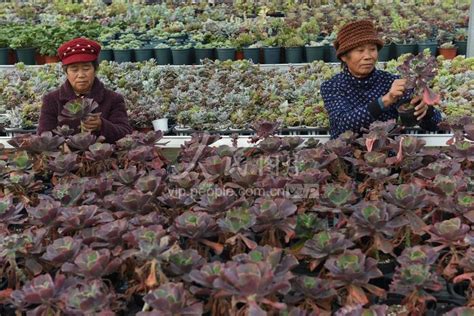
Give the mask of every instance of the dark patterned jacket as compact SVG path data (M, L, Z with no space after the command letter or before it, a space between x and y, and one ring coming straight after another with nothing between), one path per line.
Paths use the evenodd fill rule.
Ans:
M412 97L412 91L406 91L405 95L395 104L386 110L382 110L378 103L378 98L388 93L394 80L399 78L398 76L376 69L367 77L360 79L353 76L345 66L342 72L336 75L331 79L323 83L321 87L321 93L325 107L329 115L331 138L336 138L345 131L350 130L359 133L362 127L368 128L371 123L377 120L381 121L385 121L398 118L397 108L402 104L410 101ZM424 118L420 121L419 126L423 129L431 131L437 130L437 125L441 120L441 113L437 110L430 106L428 111Z
M100 106L93 112L100 112L102 121L101 131L94 133L98 136L101 135L105 137L106 142L113 143L128 134L132 132L132 128L129 123L123 96L108 89L104 85L98 78L95 78L91 91L83 97L94 99ZM59 88L45 95L43 99L37 133L40 134L45 131L51 131L58 126L58 117L66 103L70 101L78 98L68 80ZM68 122L69 126L79 132L80 128L80 121Z

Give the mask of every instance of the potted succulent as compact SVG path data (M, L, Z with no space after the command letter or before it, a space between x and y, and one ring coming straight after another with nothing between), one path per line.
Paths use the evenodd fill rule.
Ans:
M262 41L263 47L263 55L264 63L267 64L279 64L281 61L281 48L279 45L279 37L277 36L271 36L269 37L268 37Z
M234 47L234 43L230 40L226 40L224 41L218 41L213 43L215 47L216 55L216 59L219 60L223 61L228 60L235 60L236 56L236 48Z
M9 45L11 48L16 50L16 55L19 62L22 62L27 65L35 65L36 63L35 57L36 51L35 44L36 46L36 39L35 35L36 31L36 27L26 25L12 28L12 34L16 35L10 39L10 43Z
M442 44L441 44L438 49L439 54L443 56L447 59L453 59L457 54L457 47L452 43L454 42L446 42Z
M339 61L336 54L336 50L333 44L335 40L337 35L335 31L333 31L330 35L325 37L323 41L326 43L325 61L327 62L338 63Z
M32 123L25 118L24 114L20 108L15 108L6 111L6 118L8 122L8 127L4 128L8 135L12 136L16 134L23 133L33 133L36 131L36 127Z
M404 54L409 54L407 53L416 54L417 52L417 45L414 37L415 35L410 30L410 21L406 18L402 17L401 14L395 13L391 13L392 20L391 29L394 31L391 34L392 40L395 44L395 56L398 57Z
M64 105L63 109L58 117L58 121L65 124L75 122L81 122L89 116L100 116L101 113L93 113L99 106L97 102L92 99L88 98L81 98L70 101ZM81 130L82 132L82 125Z
M4 26L0 31L0 64L3 65L8 65L9 63L9 52L10 54L9 40L11 36L10 29L9 27Z
M405 54L416 54L417 52L418 46L414 38L410 38L405 36L405 35L398 36L392 38L395 44L395 57L397 58Z
M457 51L458 55L466 55L467 49L467 36L468 38L467 32L467 28L459 28L455 30L454 39L454 43L457 48Z
M101 50L98 57L98 61L101 62L105 60L106 61L113 61L114 59L113 51L111 47L107 44L102 43L101 48Z
M282 39L282 45L285 49L285 63L303 63L303 50L305 42L302 37L295 33L287 33Z
M157 99L152 98L149 102L151 106L151 110L150 108L152 114L155 118L156 119L152 120L153 129L156 131L161 131L164 133L168 132L169 128L168 127L169 107L168 104L161 99L159 98L155 98Z
M320 60L324 60L325 47L325 43L320 41L311 41L305 45L305 58L306 62L310 63L311 62Z
M437 48L437 42L433 39L428 37L428 34L424 33L421 33L417 38L418 52L420 53L424 51L425 49L429 49L430 52L432 56L436 56Z
M173 63L173 60L170 47L167 43L160 43L154 46L154 54L156 61L158 65L168 65Z
M437 37L437 38L439 45L438 50L439 54L443 56L447 59L453 59L456 55L457 51L457 47L455 46L453 42L454 40L454 36L453 32L446 30L439 30Z
M214 59L214 45L215 44L211 43L206 44L199 42L194 45L194 48L195 64L200 64L205 59L215 60Z
M257 42L252 44L247 47L242 47L244 59L248 60L255 64L259 63L261 59L260 56L261 54L262 42L258 41Z
M119 63L125 62L129 62L133 61L133 53L135 49L139 49L142 45L141 41L137 40L136 36L133 34L126 34L121 36L118 40L114 40L110 42L110 46L113 50L114 60Z
M190 42L186 44L175 44L177 45L171 47L172 58L174 66L175 65L191 65L193 60L192 56L193 50L193 46Z
M154 52L153 50L154 46L146 42L142 41L142 46L139 48L135 48L134 51L134 61L138 62L147 61L153 58L154 58Z
M437 64L435 56L425 55L423 52L415 56L411 54L397 69L402 77L407 80L406 89L413 89L413 95L416 96L423 95L422 101L429 106L440 102L440 96L430 89L430 84L437 74ZM401 122L404 126L412 126L416 125L417 121L414 115L416 104L407 103L399 106L398 110Z
M237 59L250 59L254 61L258 61L259 49L257 48L249 48L249 46L256 43L257 39L255 35L249 31L246 31L239 34L232 40L237 50L237 55L238 53Z

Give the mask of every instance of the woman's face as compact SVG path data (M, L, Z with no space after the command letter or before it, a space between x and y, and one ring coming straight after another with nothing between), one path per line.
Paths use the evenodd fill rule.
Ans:
M70 83L75 92L80 93L84 93L88 92L91 88L93 84L95 76L95 70L92 62L82 62L80 63L75 63L67 66L66 71L67 79Z
M378 56L378 52L377 45L373 44L366 44L357 47L351 50L347 53L345 55L341 56L341 60L346 63L351 74L358 78L362 78L368 76L373 70L375 66Z

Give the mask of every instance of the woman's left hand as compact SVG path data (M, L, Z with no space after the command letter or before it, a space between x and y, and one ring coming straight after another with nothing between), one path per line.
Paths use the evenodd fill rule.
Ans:
M100 113L97 114L99 115L90 115L87 117L85 121L81 122L82 129L83 129L86 131L92 132L95 131L100 131L102 123L100 115Z
M413 104L415 104L420 103L415 107L415 111L414 114L418 121L422 119L426 115L429 106L423 101L421 96L417 96L412 99L410 103Z

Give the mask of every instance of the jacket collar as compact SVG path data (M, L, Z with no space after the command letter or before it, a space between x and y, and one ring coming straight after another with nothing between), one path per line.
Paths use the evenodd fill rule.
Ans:
M93 98L96 102L101 103L104 97L104 86L102 82L96 77L94 81L93 85L91 89L85 96L87 98ZM74 91L69 81L67 79L64 84L60 86L59 93L59 99L62 101L68 102L72 100L79 98Z
M351 86L362 89L370 89L377 83L379 75L379 70L375 69L366 77L362 78L358 78L353 76L348 69L347 65L344 65L343 71L341 72L342 74L342 78L344 82Z

